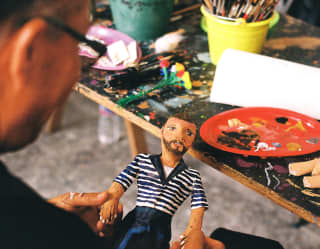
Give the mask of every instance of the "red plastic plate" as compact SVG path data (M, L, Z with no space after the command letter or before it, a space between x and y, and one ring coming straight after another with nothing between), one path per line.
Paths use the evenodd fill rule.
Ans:
M320 123L316 120L305 115L284 109L264 107L248 107L235 109L221 113L210 118L202 124L200 131L200 135L203 140L210 145L219 149L230 152L247 156L273 157L290 156L294 156L312 153L320 150Z
M102 40L106 43L107 46L117 41L122 40L125 44L126 45L130 44L134 39L127 35L121 32L114 29L107 28L103 26L96 25L92 25L89 29L87 34L95 37ZM114 71L123 70L127 67L122 64L118 64L120 65L112 66L106 66L94 65L93 68L105 70L112 70ZM141 60L142 53L141 49L137 42L137 58L135 62L137 63ZM90 54L80 49L79 51L79 55L83 56L92 57ZM106 55L108 57L106 52L105 56Z

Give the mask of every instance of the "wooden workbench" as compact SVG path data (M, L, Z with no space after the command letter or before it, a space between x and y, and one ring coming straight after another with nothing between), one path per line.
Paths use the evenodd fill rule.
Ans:
M185 55L184 59L180 62L184 63L191 74L192 80L200 83L190 91L175 87L171 87L135 102L124 108L119 108L116 102L130 94L137 92L142 88L138 85L128 87L130 82L115 84L111 87L110 80L117 77L116 72L93 70L83 74L81 81L75 86L75 90L97 103L105 106L121 116L126 122L133 156L139 152L147 152L143 131L146 131L160 138L160 128L170 115L180 112L189 112L199 128L205 120L216 114L237 107L216 103L209 103L208 98L215 70L214 65L200 60L208 51L207 38L206 33L201 30L200 25L201 14L198 6L188 11L177 11L171 21L171 30L182 28L186 30L186 38L179 48ZM205 144L198 135L194 147L188 152L194 157L229 176L294 213L309 222L320 224L320 190L309 190L303 188L302 177L288 176L288 163L296 161L311 159L320 156L320 152L298 157L278 158L271 158L263 159L256 157L246 157L218 150ZM282 15L279 22L269 33L268 39L263 50L263 54L296 62L319 67L320 51L320 29L293 18ZM158 72L143 78L143 85L153 85L158 82L161 77ZM148 42L140 43L144 56L152 53ZM265 170L270 162L274 167L267 177ZM161 106L154 106L154 102ZM148 62L148 57L143 59ZM272 174L277 181L273 180Z

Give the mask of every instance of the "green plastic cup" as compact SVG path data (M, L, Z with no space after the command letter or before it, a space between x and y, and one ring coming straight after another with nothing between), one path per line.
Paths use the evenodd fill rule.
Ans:
M139 41L143 41L157 38L167 32L170 17L173 7L174 0L109 0L110 5L114 23L117 30L127 34L133 38Z

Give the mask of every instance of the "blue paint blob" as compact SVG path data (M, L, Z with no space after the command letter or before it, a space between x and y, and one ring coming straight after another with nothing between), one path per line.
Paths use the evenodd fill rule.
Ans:
M281 144L277 142L273 142L272 145L273 146L279 148L281 147Z

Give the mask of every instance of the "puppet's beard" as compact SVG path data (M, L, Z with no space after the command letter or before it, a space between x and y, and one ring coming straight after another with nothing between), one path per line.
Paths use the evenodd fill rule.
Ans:
M164 144L168 151L180 156L186 154L184 153L188 150L187 149L182 142L178 141L179 140L174 140L168 141L164 139Z

